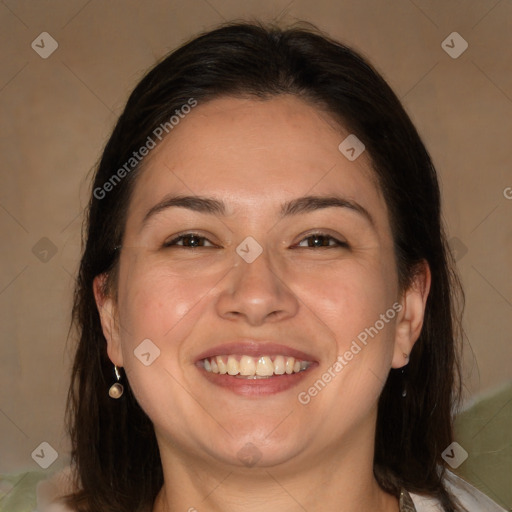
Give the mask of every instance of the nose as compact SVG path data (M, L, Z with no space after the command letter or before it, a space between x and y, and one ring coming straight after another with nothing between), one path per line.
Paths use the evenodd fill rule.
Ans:
M299 307L299 301L286 282L271 265L271 260L269 252L265 250L253 263L248 263L241 258L226 278L225 287L220 294L216 305L218 314L223 318L231 320L241 319L252 326L259 326L266 322L272 322L281 321L295 316Z

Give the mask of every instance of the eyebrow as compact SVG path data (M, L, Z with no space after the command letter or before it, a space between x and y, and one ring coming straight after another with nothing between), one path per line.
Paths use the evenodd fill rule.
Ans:
M291 200L281 205L280 214L280 218L307 213L326 208L336 207L348 209L357 213L368 221L375 230L376 226L375 222L368 210L355 201L335 195L324 196L312 195L308 195ZM176 195L171 195L166 197L147 211L142 222L143 226L153 217L157 214L172 207L179 207L202 213L219 216L226 216L226 205L223 201L212 198L200 196Z

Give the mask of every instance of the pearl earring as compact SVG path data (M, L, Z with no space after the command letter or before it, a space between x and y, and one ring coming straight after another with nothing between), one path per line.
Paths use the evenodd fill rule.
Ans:
M114 399L118 399L123 395L124 389L123 385L119 382L121 378L121 376L119 370L115 364L114 367L114 372L117 380L109 389L109 396Z

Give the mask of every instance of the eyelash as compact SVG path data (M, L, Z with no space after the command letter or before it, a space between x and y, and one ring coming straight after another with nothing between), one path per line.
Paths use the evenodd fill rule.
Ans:
M336 245L321 246L315 247L298 247L300 248L313 249L317 248L330 249L337 247L349 248L348 243L339 240L325 233L319 232L309 234L307 237L302 239L299 243L310 238L317 237L325 237L334 241ZM163 247L168 248L174 246L181 247L189 249L196 249L202 247L197 247L177 246L176 243L188 237L195 237L203 240L207 240L211 243L207 238L197 233L192 232L188 232L178 236L173 239L169 241L164 243ZM215 248L213 247L207 247L210 248Z

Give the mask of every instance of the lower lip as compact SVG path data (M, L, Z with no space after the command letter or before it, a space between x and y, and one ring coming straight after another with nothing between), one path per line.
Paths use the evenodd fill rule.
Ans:
M238 395L249 397L257 397L271 395L288 390L299 384L316 364L315 362L306 370L292 374L286 374L260 379L249 379L239 378L225 374L218 374L206 371L202 366L197 366L202 375L213 384L228 389Z

